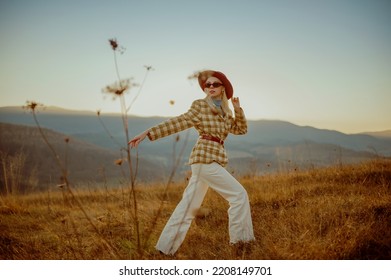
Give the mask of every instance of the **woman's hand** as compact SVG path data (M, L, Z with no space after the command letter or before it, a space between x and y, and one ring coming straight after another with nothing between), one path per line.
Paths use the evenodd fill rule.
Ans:
M234 108L235 112L236 111L240 110L241 106L240 107L240 102L238 97L234 98L236 97L232 97L232 104Z
M132 147L130 148L134 148L138 146L140 142L144 140L147 135L149 131L150 130L147 130L142 133L136 136L131 140L127 143Z

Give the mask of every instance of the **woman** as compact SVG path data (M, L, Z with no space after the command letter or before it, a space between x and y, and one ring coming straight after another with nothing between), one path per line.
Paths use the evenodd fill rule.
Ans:
M191 165L192 175L181 199L166 225L156 245L156 249L167 255L172 255L178 250L184 239L192 221L201 205L209 186L228 201L230 206L228 211L230 244L246 243L254 239L253 228L248 197L246 191L242 186L224 167L228 161L223 142L229 133L238 135L247 133L247 122L238 98L231 98L235 113L234 117L228 105L228 101L233 95L233 86L223 73L210 70L199 73L198 80L201 89L207 94L204 99L195 100L187 112L177 117L172 118L158 125L147 130L133 138L129 143L132 148L137 147L147 136L152 141L181 131L193 127L198 131L200 136L191 153L189 163Z

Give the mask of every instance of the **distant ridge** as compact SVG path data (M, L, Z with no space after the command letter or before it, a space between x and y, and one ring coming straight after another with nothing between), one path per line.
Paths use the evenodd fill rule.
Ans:
M358 133L360 134L369 135L379 138L390 138L391 140L391 130L387 130L383 131L373 132L368 132Z
M56 106L42 106L37 112L38 115L46 114L63 115L63 114L70 115L85 115L92 116L96 117L98 111L104 116L116 117L120 117L122 113L116 112L107 112L98 110L81 110L69 109ZM13 115L22 113L25 114L29 114L28 110L24 109L23 106L4 106L0 108L0 122L12 122L12 120L6 117L9 114ZM255 120L250 120L250 122L259 123L265 122L276 123L283 123L300 127L307 128L311 128L320 130L329 131L339 132L340 131L329 129L320 129L306 125L300 126L287 121L276 119L259 119ZM369 135L374 137L385 138L391 138L391 129L387 130L379 131L371 131L355 133L347 134L348 135ZM136 118L147 119L151 118L156 119L167 119L167 116L140 116L129 114L129 118Z
M388 132L383 132L367 134L347 134L332 130L320 129L308 126L299 126L286 121L270 120L259 120L257 121L248 121L248 134L239 136L229 135L225 144L229 158L229 169L239 174L244 174L256 169L262 172L271 172L285 170L289 167L304 168L358 162L380 156L391 157L391 138L384 137ZM37 117L42 127L62 134L85 143L89 143L118 155L121 148L116 142L126 146L121 115L101 113L100 120L95 112L64 110L53 108L49 110L38 111ZM147 163L144 171L148 174L154 169L157 175L143 176L148 179L157 178L161 175L166 176L172 170L173 162L173 155L181 157L180 165L178 169L178 178L188 171L187 160L193 146L198 136L194 129L190 129L179 134L180 142L175 142L176 136L171 136L152 142L146 140L139 147L137 151L140 158ZM31 114L19 107L0 107L0 122L18 125L24 125L36 127ZM167 119L167 117L145 117L129 116L129 133L131 137ZM101 122L105 125L110 134L106 131ZM183 154L179 153L183 148Z
M38 114L63 114L84 115L91 115L96 114L96 112L87 110L80 110L68 109L56 106L44 106L39 108L37 111ZM18 113L28 113L28 110L23 107L25 106L6 106L4 107L0 107L0 111L4 112L13 113L17 112Z

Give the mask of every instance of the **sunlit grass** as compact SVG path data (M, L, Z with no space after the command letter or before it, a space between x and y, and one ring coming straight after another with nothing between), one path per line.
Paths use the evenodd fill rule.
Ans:
M240 178L250 197L255 234L257 239L250 250L238 256L229 244L227 208L227 202L211 190L208 193L198 216L194 221L183 244L175 256L169 258L180 259L383 259L390 259L391 253L391 160L378 160L356 165L330 168L250 178ZM10 195L1 197L0 216L0 259L113 259L113 254L109 252L102 239L108 241L119 259L169 259L155 251L154 246L161 231L181 197L186 184L182 182L170 186L165 195L165 186L138 186L138 212L142 249L142 254L138 252L134 226L128 190L115 189L83 189L75 190L75 195L98 230L94 229L71 197L60 189L48 192L25 195ZM155 220L161 201L165 201L157 222Z

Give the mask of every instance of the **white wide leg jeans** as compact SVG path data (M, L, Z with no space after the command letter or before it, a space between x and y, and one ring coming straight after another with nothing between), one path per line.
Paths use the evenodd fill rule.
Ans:
M247 193L243 187L226 169L217 163L209 164L191 164L192 174L187 187L184 192L181 200L172 214L161 234L156 246L156 249L167 255L174 255L184 240L192 221L201 205L209 186L213 189L228 201L230 206L228 210L230 243L236 243L240 241L247 242L255 239L254 236L249 201Z

